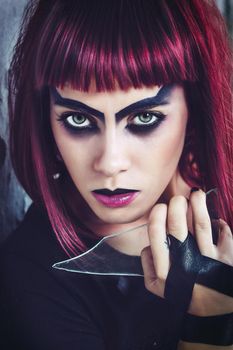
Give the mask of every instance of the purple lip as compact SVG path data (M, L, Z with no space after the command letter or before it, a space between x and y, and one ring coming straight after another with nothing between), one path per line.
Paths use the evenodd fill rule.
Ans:
M106 190L98 190L92 191L92 193L96 200L102 204L103 205L110 208L117 208L125 206L131 204L138 195L140 191L135 191L123 189L118 189L114 191Z

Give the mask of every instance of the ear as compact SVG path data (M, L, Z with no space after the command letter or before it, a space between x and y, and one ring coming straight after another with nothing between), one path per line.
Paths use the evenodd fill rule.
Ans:
M186 183L181 175L179 170L178 167L177 168L168 184L160 198L159 203L160 201L163 202L168 203L171 198L172 197L176 195L181 195L187 197L185 198L189 198L191 187Z

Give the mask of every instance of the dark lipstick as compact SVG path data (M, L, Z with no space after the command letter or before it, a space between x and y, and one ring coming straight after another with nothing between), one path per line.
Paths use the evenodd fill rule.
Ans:
M116 195L120 194L124 194L134 192L136 192L136 190L130 189L119 188L113 191L108 189L104 189L94 190L93 192L97 193L98 194L102 194L108 196Z
M112 191L108 189L100 189L92 191L92 193L96 200L98 201L105 206L109 207L114 208L125 206L129 204L135 199L139 192L138 190L137 190L119 188L113 191Z

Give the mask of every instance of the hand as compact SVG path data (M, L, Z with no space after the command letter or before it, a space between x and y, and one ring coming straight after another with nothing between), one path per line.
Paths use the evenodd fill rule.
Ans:
M217 245L213 244L210 218L206 206L206 196L204 192L200 190L192 193L188 205L186 197L180 196L175 196L171 198L169 205L163 204L156 204L152 210L149 221L149 228L148 233L151 246L144 248L141 254L143 270L144 271L145 286L150 292L164 298L165 285L171 263L169 251L167 244L167 232L182 242L185 241L189 231L193 233L200 251L202 255L206 256L232 266L233 264L233 242L231 230L227 224L222 220L220 220L220 233ZM189 310L192 314L205 316L210 315L228 313L233 311L233 298L206 287L200 285L195 283Z

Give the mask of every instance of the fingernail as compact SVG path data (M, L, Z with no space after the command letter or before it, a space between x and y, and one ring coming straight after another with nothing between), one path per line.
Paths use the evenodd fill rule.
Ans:
M198 191L199 191L199 188L195 187L193 187L190 192L191 193Z
M218 220L220 216L219 213L220 213L219 204L218 189L216 188L214 188L207 191L206 196L206 202L209 215L211 220L214 219L214 220Z

